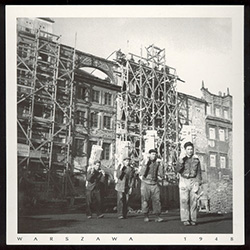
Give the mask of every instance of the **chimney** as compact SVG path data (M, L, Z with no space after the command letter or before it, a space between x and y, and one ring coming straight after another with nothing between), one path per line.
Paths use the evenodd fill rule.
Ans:
M230 95L229 88L227 88L227 95Z
M225 93L223 91L223 96L225 96Z
M219 96L222 96L222 92L220 91L218 92Z
M202 88L204 88L204 81L202 79Z

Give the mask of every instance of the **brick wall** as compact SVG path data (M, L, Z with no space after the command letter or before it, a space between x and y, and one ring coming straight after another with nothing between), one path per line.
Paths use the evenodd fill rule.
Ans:
M213 179L213 182L210 178L210 180L208 188L208 195L210 202L210 211L212 212L216 212L223 213L232 212L232 180L224 179L223 178L219 180Z

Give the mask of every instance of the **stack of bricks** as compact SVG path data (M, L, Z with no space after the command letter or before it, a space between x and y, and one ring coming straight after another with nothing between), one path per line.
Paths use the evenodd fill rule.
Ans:
M209 190L208 194L210 201L210 212L215 213L227 213L232 212L232 182L229 180L223 180L222 178L222 180L212 183L209 186Z

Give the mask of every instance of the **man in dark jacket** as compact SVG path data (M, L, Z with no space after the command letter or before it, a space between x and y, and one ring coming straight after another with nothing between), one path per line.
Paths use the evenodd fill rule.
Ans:
M163 164L162 166L161 162L157 161L157 152L155 149L151 149L150 151L149 149L149 158L147 161L143 161L141 167L140 173L141 183L141 191L142 213L143 211L145 217L143 221L148 222L149 220L149 201L152 200L153 210L154 213L157 217L155 221L158 222L162 222L163 220L160 216L161 212L160 191L160 189L158 183L159 180L162 180L164 173L163 168Z
M117 181L115 189L116 189L117 193L117 211L119 216L118 219L126 219L128 210L128 205L129 197L132 192L132 189L134 185L136 176L136 173L133 167L131 166L129 157L125 157L123 160L123 164L119 165L117 170L116 173Z
M104 215L102 209L103 204L103 199L102 195L101 188L103 188L103 184L105 180L105 173L101 168L101 162L99 161L94 161L94 166L90 167L89 168L87 172L87 181L86 192L87 212L87 217L88 219L92 218L92 214L94 210L96 210L96 215L97 213L98 218L102 218ZM94 208L94 203L96 203L95 209Z
M180 156L177 162L176 170L179 174L179 181L180 203L180 212L181 220L185 226L192 225L196 225L197 215L197 202L199 187L201 184L201 169L200 162L198 158L194 153L194 146L192 142L187 142L184 144L185 154L187 155Z

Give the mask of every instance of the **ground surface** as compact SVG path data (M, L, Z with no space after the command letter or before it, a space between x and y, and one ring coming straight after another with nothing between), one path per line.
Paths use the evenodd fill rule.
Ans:
M27 208L19 217L18 222L18 232L21 233L232 233L232 214L223 214L199 213L198 220L198 224L195 226L184 226L180 221L179 211L177 209L164 212L161 217L165 220L161 223L154 222L155 217L151 214L150 218L150 222L146 223L143 220L143 215L141 214L131 213L126 220L118 220L116 213L105 213L104 218L98 220L94 214L93 219L87 219L82 206L74 206L70 208L62 204L58 205L48 205L50 206L39 208Z

